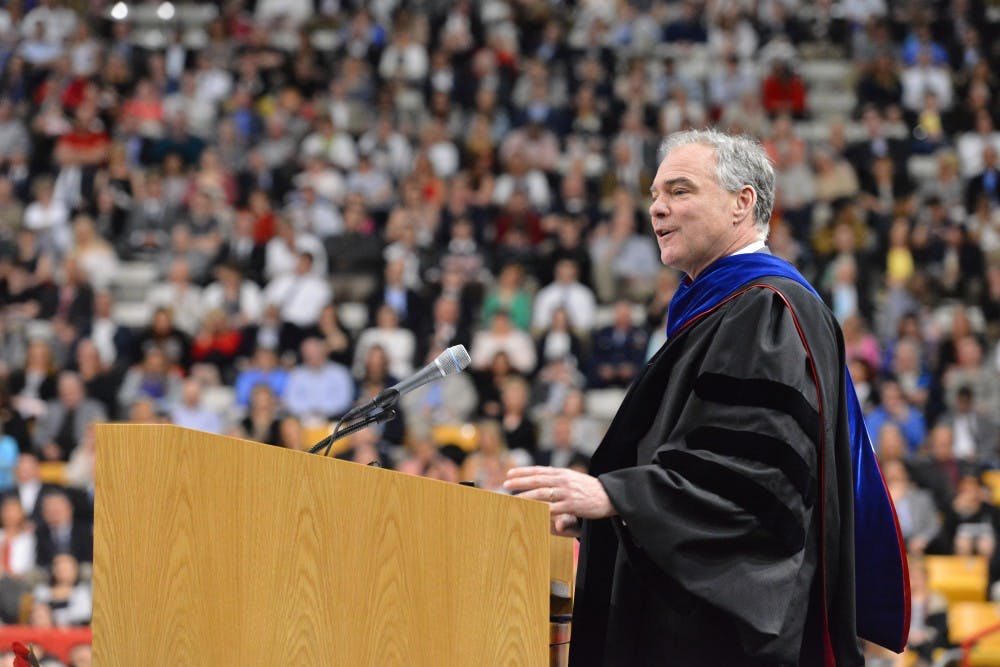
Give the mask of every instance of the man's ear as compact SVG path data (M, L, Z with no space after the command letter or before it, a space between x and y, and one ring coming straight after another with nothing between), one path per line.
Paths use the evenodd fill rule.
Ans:
M757 197L755 189L749 185L744 185L736 194L736 199L733 212L734 215L733 220L735 226L749 217L752 221L753 215L753 210L755 206Z

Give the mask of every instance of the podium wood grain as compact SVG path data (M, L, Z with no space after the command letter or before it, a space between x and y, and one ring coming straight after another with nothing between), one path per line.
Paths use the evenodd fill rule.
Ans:
M217 665L545 665L548 659L549 573L554 561L548 537L548 512L544 504L168 425L98 425L97 446L93 631L95 664L104 666Z

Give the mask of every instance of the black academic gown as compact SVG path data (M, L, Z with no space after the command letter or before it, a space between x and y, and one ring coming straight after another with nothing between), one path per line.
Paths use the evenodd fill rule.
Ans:
M584 523L572 630L571 665L677 666L805 665L863 665L855 634L853 504L842 336L829 310L796 282L772 278L753 282L774 287L751 287L673 336L648 363L630 389L590 465L620 516Z

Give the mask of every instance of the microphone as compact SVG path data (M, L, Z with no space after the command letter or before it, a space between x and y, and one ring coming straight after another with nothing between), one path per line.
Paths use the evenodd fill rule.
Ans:
M380 392L370 401L362 405L354 407L345 414L342 421L346 421L368 413L376 409L383 409L395 405L399 397L423 385L460 372L467 368L471 361L470 355L462 344L448 348L421 370L393 386Z

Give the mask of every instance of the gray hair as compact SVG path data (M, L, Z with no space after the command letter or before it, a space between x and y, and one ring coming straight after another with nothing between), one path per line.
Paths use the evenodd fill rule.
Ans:
M716 157L716 177L719 185L727 191L733 193L748 185L756 192L756 201L753 212L754 223L762 239L766 239L775 198L775 173L773 165L759 141L746 135L729 135L714 129L675 132L666 138L660 146L660 162L674 149L689 144L702 144L714 149Z

